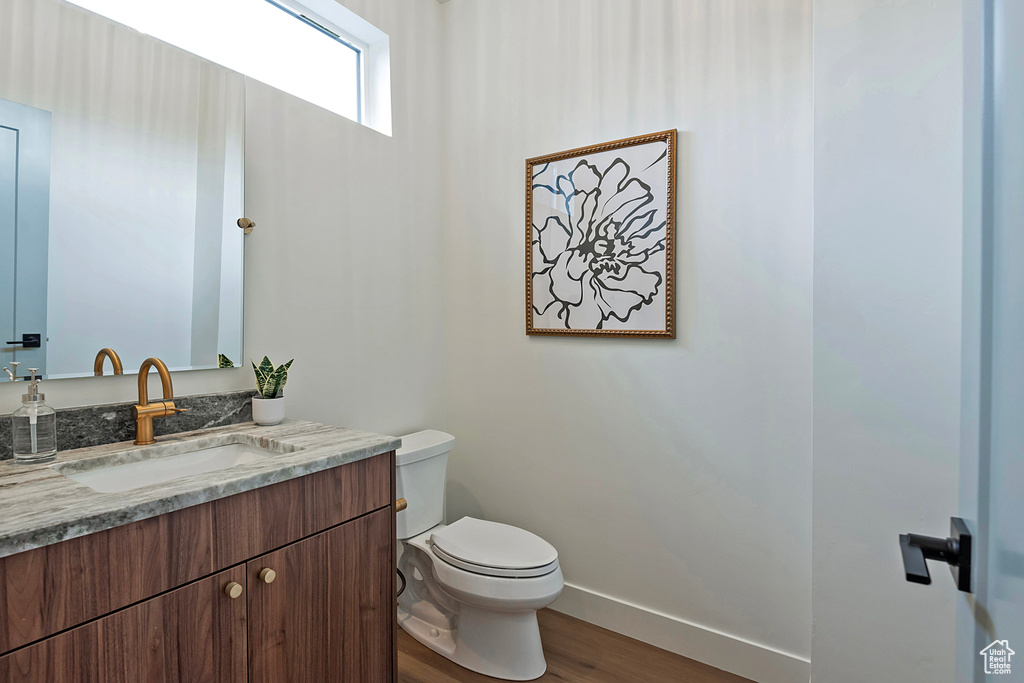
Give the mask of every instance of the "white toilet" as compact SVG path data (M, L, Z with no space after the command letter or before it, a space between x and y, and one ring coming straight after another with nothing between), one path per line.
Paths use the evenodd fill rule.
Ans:
M540 677L547 670L535 611L551 604L560 594L564 584L555 548L539 537L517 527L465 517L447 526L442 524L446 465L455 437L431 429L402 437L403 446L396 453L397 496L406 499L408 507L397 515L397 537L403 543L399 567L408 582L398 601L398 620L403 629L426 646L467 669L495 678L525 681Z

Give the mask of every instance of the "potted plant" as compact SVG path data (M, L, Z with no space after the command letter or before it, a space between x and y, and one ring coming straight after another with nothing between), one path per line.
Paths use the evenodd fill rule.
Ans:
M285 418L285 409L283 393L283 388L287 381L288 370L295 359L275 368L272 362L265 356L259 365L251 361L254 371L258 395L252 399L252 406L253 418L256 423L262 425L277 425Z

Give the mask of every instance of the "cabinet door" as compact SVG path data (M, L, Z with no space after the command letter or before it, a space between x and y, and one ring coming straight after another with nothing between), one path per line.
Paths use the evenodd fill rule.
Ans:
M392 680L394 601L392 554L394 543L392 509L385 508L264 556L248 563L249 661L250 683L388 683ZM271 584L260 576L266 568L276 573Z
M230 599L224 589L233 581L245 586L245 569L239 566L23 648L0 658L0 683L246 683L246 599Z

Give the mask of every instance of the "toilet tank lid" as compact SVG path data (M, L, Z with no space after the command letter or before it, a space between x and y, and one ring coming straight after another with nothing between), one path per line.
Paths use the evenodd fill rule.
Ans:
M453 448L454 436L437 430L425 430L401 437L402 445L396 452L396 466L402 466L448 452Z

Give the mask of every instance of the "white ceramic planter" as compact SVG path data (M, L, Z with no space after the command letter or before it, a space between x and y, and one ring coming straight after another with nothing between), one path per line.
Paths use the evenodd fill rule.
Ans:
M285 414L285 406L284 397L282 396L272 399L266 399L255 397L252 400L253 421L260 425L276 425L283 421Z

